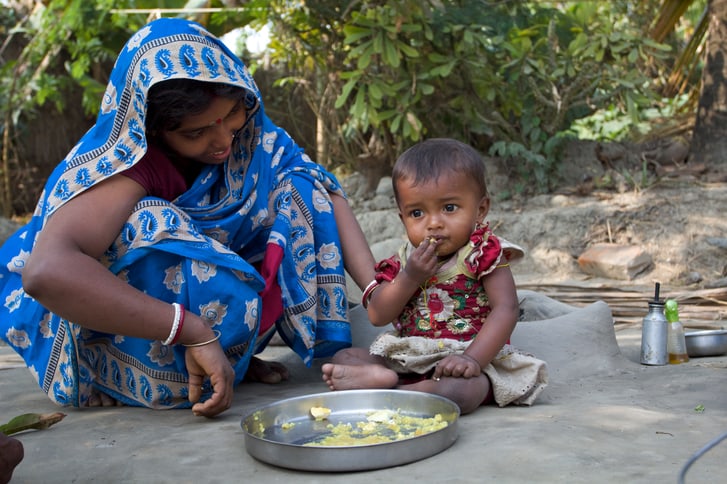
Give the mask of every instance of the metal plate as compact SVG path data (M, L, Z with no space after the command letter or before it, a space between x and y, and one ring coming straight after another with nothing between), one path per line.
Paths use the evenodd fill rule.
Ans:
M296 470L335 472L377 469L405 464L432 456L448 448L456 441L458 434L457 424L460 413L457 404L445 398L425 393L399 390L348 390L315 394L287 399L255 409L242 419L241 426L244 432L246 450L252 457L267 463ZM303 445L330 433L329 424L364 422L372 412L381 410L398 411L401 415L422 418L429 418L439 414L449 423L446 427L426 434L392 442L362 445L342 446L311 446ZM332 410L327 420L317 421L310 416L311 407L325 407Z

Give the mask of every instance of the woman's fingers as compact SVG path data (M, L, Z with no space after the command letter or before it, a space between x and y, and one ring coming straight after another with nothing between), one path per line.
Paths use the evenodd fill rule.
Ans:
M192 408L195 415L210 417L214 416L226 410L231 406L233 393L234 372L219 343L214 343L201 347L188 348L185 357L189 378L189 400L194 404ZM209 377L213 393L205 402L199 402L202 395L202 387L205 377Z

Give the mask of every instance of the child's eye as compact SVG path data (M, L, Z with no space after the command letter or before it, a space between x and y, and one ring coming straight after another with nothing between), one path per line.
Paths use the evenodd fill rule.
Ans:
M413 210L410 212L410 216L414 218L418 218L422 216L423 215L423 211L419 209L415 209L417 210Z
M458 207L454 204L446 204L444 207L444 211L447 212L452 212L456 210L457 208Z

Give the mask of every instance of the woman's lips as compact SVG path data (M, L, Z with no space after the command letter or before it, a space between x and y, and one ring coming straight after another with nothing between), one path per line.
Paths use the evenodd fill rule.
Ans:
M216 160L225 160L229 155L231 151L231 145L224 150L225 151L219 152L211 153L211 157Z

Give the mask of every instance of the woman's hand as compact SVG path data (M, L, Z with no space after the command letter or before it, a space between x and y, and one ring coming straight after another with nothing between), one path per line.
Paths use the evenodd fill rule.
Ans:
M233 396L234 371L223 351L220 342L216 341L206 345L186 348L185 359L186 366L189 376L189 400L194 404L192 408L193 413L198 416L212 417L230 408ZM205 376L209 376L213 391L212 397L203 402L199 403L202 391L202 386Z
M481 375L482 369L479 363L473 358L465 354L454 354L447 356L440 361L435 368L432 379L437 380L442 377L471 378Z

